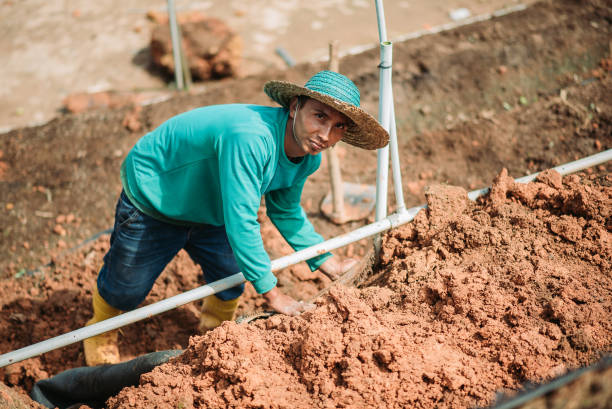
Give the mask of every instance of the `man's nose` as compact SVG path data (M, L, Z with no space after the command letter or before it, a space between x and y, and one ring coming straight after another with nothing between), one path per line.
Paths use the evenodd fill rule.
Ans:
M326 143L329 141L329 137L331 130L331 126L329 125L325 125L320 129L319 136L322 142Z

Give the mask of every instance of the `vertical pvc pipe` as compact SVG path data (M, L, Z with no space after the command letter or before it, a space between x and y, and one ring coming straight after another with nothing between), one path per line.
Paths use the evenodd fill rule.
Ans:
M384 129L389 131L390 127L391 111L391 90L389 86L391 82L392 46L391 42L381 42L381 62L379 66L379 74L380 78L379 87L380 98L379 107L379 120ZM387 211L387 197L388 179L389 157L389 145L378 150L377 155L378 160L377 169L376 215L376 220L381 220L386 217Z
M380 43L381 61L379 68L380 81L379 86L379 120L384 128L388 131L389 127L388 119L390 119L389 104L388 96L390 91L386 84L391 84L386 79L386 74L391 74L391 44L387 42L387 36L383 5L382 0L376 0L376 10ZM389 163L389 147L387 146L378 150L377 155L376 205L375 216L376 221L382 220L386 217L387 211L388 171ZM375 253L379 253L381 246L381 236L377 235L373 241Z
M390 136L391 164L392 168L395 194L397 207L397 212L405 211L405 205L403 193L402 181L396 128L395 113L393 103L391 75L389 73L388 84L388 91L391 95L390 100L391 108L391 116L389 128L384 128L390 131ZM387 35L383 4L382 0L376 0L376 9L378 24L379 37L381 43L387 42ZM388 152L379 153L379 159L383 156L387 156L382 160L387 162L388 167ZM384 186L385 194L385 211L382 217L386 217L386 200L387 182ZM380 186L377 178L377 193ZM377 218L379 206L377 200ZM392 65L389 62L389 67ZM381 65L384 65L381 61Z
M380 43L387 41L387 36L383 4L382 0L376 0L376 11L378 23L379 39Z
M388 146L378 150L377 155L377 170L376 193L376 203L375 220L380 220L386 217L387 203L388 168L389 162L389 157Z
M180 49L180 39L174 4L174 0L167 0L168 7L169 23L172 43L174 64L175 78L176 84L178 89L182 90L184 87L183 77L183 73Z
M392 90L392 85L389 83L389 88L391 95L391 103L390 140L390 148L392 172L394 187L397 208L396 212L402 212L406 209L403 192L402 179L398 145L394 106Z

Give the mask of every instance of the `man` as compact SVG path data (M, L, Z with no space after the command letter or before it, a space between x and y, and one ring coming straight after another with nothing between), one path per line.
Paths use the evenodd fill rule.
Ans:
M257 218L261 197L265 195L267 214L289 244L297 251L322 242L323 238L315 232L300 205L300 198L305 179L318 168L321 161L320 152L341 140L366 149L381 148L388 142L388 134L373 117L361 109L359 91L353 82L343 75L329 71L321 71L313 76L304 87L280 81L267 82L263 90L283 108L236 104L203 107L173 117L139 140L123 162L121 172L123 188L116 210L114 230L110 239L111 245L99 274L93 297L93 316L88 325L107 319L134 308L143 301L164 268L181 249L185 249L192 259L201 266L206 281L211 282L241 272L274 311L295 316L310 307L281 292L276 286L277 281L270 268L270 260L264 249ZM226 319L232 321L244 284L207 297L202 304L200 331L213 329ZM116 330L83 341L87 365L119 362ZM311 270L319 269L333 279L354 265L355 260L340 261L329 252L307 261Z

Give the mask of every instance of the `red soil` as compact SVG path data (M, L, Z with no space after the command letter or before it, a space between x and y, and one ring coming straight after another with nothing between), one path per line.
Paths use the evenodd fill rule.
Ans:
M435 185L427 189L428 209L420 212L414 221L385 236L380 269L367 287L361 289L335 288L318 303L318 308L299 317L277 316L250 324L227 323L204 336L192 337L186 353L141 378L140 386L126 389L107 402L110 408L181 407L376 407L461 408L491 404L497 390L517 387L526 380L545 380L594 360L612 345L612 275L612 236L607 225L612 214L611 176L585 178L570 176L563 179L554 171L544 172L536 182L525 185L514 183L505 170L496 178L490 195L476 203L470 202L463 188Z

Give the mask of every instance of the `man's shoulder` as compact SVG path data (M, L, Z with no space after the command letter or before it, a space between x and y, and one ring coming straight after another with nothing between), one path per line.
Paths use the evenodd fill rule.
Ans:
M225 121L223 139L229 139L240 140L244 142L266 141L266 145L276 145L276 140L280 138L284 133L284 126L286 122L286 114L282 108L277 108L258 105L240 104L231 104L233 105L222 106L226 114L217 118Z
M233 104L223 104L204 106L190 111L197 115L216 117L218 115L234 115L236 120L245 119L275 120L282 117L282 111L285 109L281 107L273 107L261 105L251 104L231 103Z
M237 132L258 133L276 133L286 120L287 115L283 108L279 108L252 104L228 104L224 105L217 105L201 108L200 114L202 119L218 127Z

